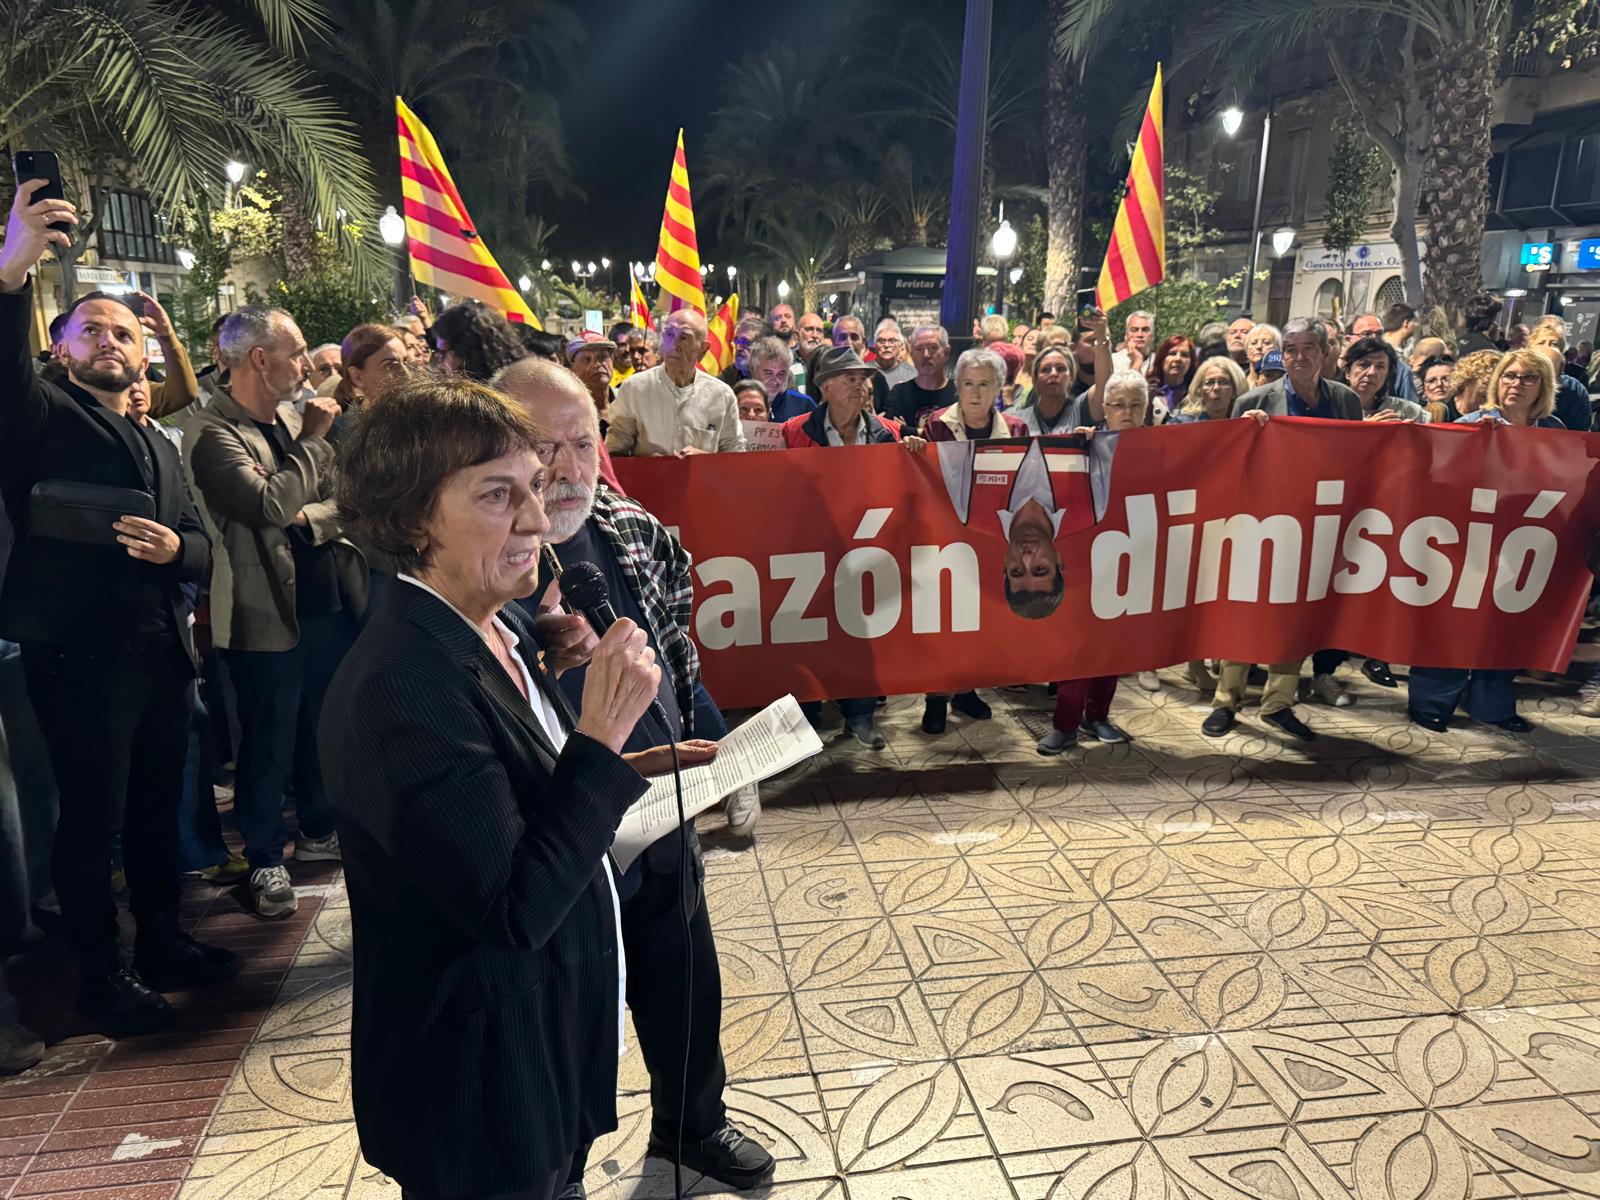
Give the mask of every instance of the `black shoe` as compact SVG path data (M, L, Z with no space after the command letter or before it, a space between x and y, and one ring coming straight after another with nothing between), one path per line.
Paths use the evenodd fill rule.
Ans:
M85 976L80 985L77 1004L80 1011L114 1039L157 1033L170 1027L176 1019L176 1012L160 993L153 990L132 970L118 969L108 974Z
M1449 723L1449 717L1423 713L1414 709L1408 709L1408 716L1410 721L1431 731L1441 733L1447 730Z
M683 1143L681 1161L683 1167L700 1173L738 1190L754 1189L770 1182L775 1166L774 1159L760 1144L740 1130L730 1120L712 1135L698 1141ZM675 1157L673 1140L653 1133L649 1145L650 1152L672 1161Z
M976 720L987 720L992 718L992 708L980 698L974 690L955 694L949 706L955 711Z
M1362 664L1361 669L1366 678L1379 686L1387 688L1397 688L1400 684L1391 672L1388 664L1374 659L1366 659Z
M1262 714L1263 720L1296 738L1305 741L1314 741L1317 735L1297 717L1290 708L1285 708L1269 714Z
M1247 685L1260 687L1265 685L1267 678L1267 672L1261 667L1257 665L1252 665L1247 674Z
M140 940L135 944L134 969L150 987L162 992L179 991L220 983L235 976L241 967L237 955L224 948L206 945L181 932L173 932L158 939Z
M1201 730L1204 735L1211 737L1221 737L1228 733L1237 722L1237 715L1233 709L1223 706L1215 707L1202 724Z
M1527 733L1532 731L1535 727L1532 723L1519 715L1514 715L1504 720L1485 723L1497 728L1513 733Z
M922 731L931 735L938 735L945 732L947 725L947 698L942 695L930 695L925 698L925 709L921 724Z

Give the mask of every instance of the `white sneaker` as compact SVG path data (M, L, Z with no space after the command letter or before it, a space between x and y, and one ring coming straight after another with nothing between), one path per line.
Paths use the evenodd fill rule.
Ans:
M1313 677L1311 686L1314 695L1325 704L1336 707L1347 707L1353 704L1354 700L1342 683L1329 674L1320 674Z
M1579 702L1576 709L1577 714L1587 717L1600 717L1600 683L1592 682L1585 684L1579 694Z
M342 862L342 857L338 832L334 831L324 838L316 839L301 837L297 838L295 848L295 860L301 862L326 861Z
M752 836L761 812L759 784L751 784L740 789L727 798L724 809L729 833L741 836Z
M297 897L294 891L286 867L278 866L255 869L250 876L250 886L253 906L258 914L264 917L277 917L290 915L297 910Z
M1161 684L1158 674L1154 671L1143 671L1138 673L1136 681L1139 688L1148 692L1156 692L1160 690Z

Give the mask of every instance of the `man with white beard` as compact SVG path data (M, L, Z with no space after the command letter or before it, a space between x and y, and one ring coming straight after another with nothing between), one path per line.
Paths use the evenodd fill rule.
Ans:
M722 1097L726 1075L720 1048L721 987L715 945L700 886L699 845L691 826L651 845L619 880L622 938L627 965L627 1000L652 1084L652 1152L671 1159L682 1120L682 1163L741 1191L770 1180L774 1159L728 1120ZM564 569L579 561L595 564L606 575L612 608L647 631L663 670L658 698L670 728L664 730L647 713L622 749L697 736L721 738L728 728L699 680L698 655L688 633L693 591L690 555L652 514L600 481L600 433L594 403L578 378L558 365L529 357L500 370L492 384L529 412L540 433L539 455L546 468L544 508L550 526L545 537ZM726 810L730 831L749 834L759 814L759 800L753 788L731 797ZM680 903L691 906L688 935L693 954L693 998L685 1013L683 977L686 950ZM563 672L558 683L575 708L581 703L584 667ZM578 1154L565 1196L580 1196L585 1154ZM554 585L522 604L550 606L559 595ZM691 1028L686 1076L684 1033ZM681 837L690 840L686 857Z

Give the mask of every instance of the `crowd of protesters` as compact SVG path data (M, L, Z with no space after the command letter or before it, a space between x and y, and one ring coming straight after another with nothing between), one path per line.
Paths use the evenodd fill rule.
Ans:
M290 864L341 859L339 826L324 787L317 742L323 700L346 649L406 573L390 548L345 526L338 495L340 454L368 407L430 373L488 384L527 409L546 440L548 539L560 561L601 565L619 610L646 631L663 671L659 700L670 729L641 731L641 745L727 731L688 635L693 589L689 555L670 532L618 487L612 457L742 452L751 422L776 424L785 449L1017 438L1280 416L1429 424L1492 422L1557 430L1590 429L1589 344L1572 346L1559 316L1502 331L1499 301L1486 295L1470 306L1465 336L1423 329L1407 304L1352 318L1294 318L1278 327L1240 316L1191 331L1165 331L1151 312L1132 312L1115 336L1098 310L1021 327L990 315L954 362L950 332L935 325L824 317L782 304L733 331L734 364L719 375L700 369L709 334L703 315L681 308L649 330L626 324L565 338L514 324L475 302L431 312L419 302L391 324L359 324L337 342L309 348L292 312L251 305L220 318L198 374L158 302L93 293L73 300L54 324L43 363L27 352L31 267L57 235L22 188L0 256L0 489L9 518L0 632L0 854L6 855L0 952L15 952L52 920L79 956L81 1012L114 1037L162 1030L176 1018L163 993L226 980L240 966L230 952L195 941L177 922L182 875L233 888L261 918L283 917L298 907ZM1251 684L1260 684L1259 719L1296 740L1316 737L1297 704L1351 705L1344 650L1307 647L1310 661L1181 663L1177 682L1150 670L1135 677L1139 688L1194 687L1211 706L1200 729L1218 738L1235 726ZM1532 728L1515 710L1514 673L1411 666L1406 680L1370 657L1348 666L1382 689L1406 688L1409 719L1442 732L1462 707L1471 719L1514 733ZM1080 740L1129 741L1112 719L1117 678L1048 681L1055 712L1038 752L1058 756ZM628 955L647 962L678 882L679 845L668 838L623 877ZM719 1057L695 1066L706 1087L691 1118L720 1178L748 1184L771 1165L725 1121ZM804 707L819 730L835 719L865 748L884 749L879 697L845 697ZM25 1069L43 1049L21 1025L0 975L0 1071ZM975 691L926 697L921 729L937 737L952 718L990 719L990 704ZM641 1035L651 1070L682 1057L680 1012ZM67 486L74 481L121 495L113 531L97 541L84 513L111 500ZM734 832L754 832L760 798L748 788L725 808ZM698 1045L715 1047L720 990L697 998ZM116 891L124 881L137 932L130 963L119 948ZM1600 718L1600 675L1585 673L1577 712ZM163 379L144 369L147 339L162 347ZM695 915L695 938L716 959L704 907ZM231 801L235 838L225 839L218 800Z

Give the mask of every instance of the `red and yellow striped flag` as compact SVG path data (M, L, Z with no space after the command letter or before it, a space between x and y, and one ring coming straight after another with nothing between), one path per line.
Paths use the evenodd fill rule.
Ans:
M1163 280L1165 267L1163 102L1161 67L1158 63L1152 90L1127 178L1126 191L1119 210L1096 289L1096 304L1105 311Z
M708 322L708 346L699 364L700 369L717 376L733 365L735 352L733 344L733 333L738 320L739 300L735 292Z
M669 312L688 306L705 315L706 310L689 179L687 171L682 131L680 127L665 204L656 261L656 282L671 298Z
M480 238L429 130L397 95L396 106L404 207L412 274L416 280L449 293L474 298L515 320L543 328Z
M638 278L630 272L630 321L637 329L654 329L654 323L650 308L643 295Z

